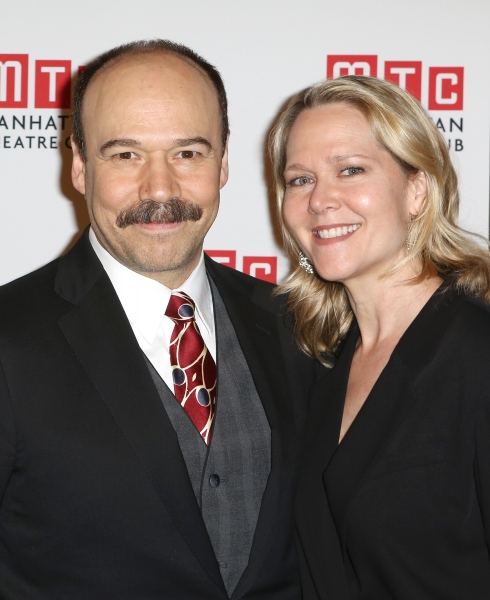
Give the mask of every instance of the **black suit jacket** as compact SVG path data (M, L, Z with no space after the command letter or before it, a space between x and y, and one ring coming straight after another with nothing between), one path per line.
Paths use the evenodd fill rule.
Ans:
M342 442L338 442L349 370L359 333L356 324L351 328L337 363L331 371L324 370L312 390L306 454L299 485L297 509L297 526L302 566L302 579L305 600L367 599L372 600L482 600L490 597L490 312L478 302L452 289L432 297L402 337L369 396Z
M4 600L99 600L227 599L216 560L190 482L178 441L152 380L141 351L113 287L91 247L86 233L68 255L0 289L0 597ZM270 298L271 286L207 260L208 273L218 288L229 313L272 428L272 470L266 488L248 566L232 598L296 600L300 594L297 561L291 542L292 499L305 414L306 393L313 367L298 354L276 305Z

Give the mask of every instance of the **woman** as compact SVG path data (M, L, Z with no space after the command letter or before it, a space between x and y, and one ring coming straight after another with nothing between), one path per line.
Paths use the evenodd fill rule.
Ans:
M282 226L288 251L297 266L280 290L287 292L300 347L326 365L312 390L309 425L297 505L297 526L304 599L488 600L490 596L490 352L490 253L457 226L458 201L457 180L445 142L425 110L409 94L389 83L366 77L345 77L315 85L294 97L276 125L271 144Z

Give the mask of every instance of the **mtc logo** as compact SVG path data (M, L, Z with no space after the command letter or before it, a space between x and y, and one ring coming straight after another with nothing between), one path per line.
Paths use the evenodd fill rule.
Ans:
M277 284L277 257L273 256L243 256L243 272L259 279ZM236 251L232 250L206 250L206 254L215 260L232 268L236 269L237 262Z
M463 110L464 74L464 67L429 67L428 78L428 110ZM331 79L345 75L362 75L378 77L378 55L327 55L327 78ZM416 99L421 100L422 90L422 61L384 61L384 79L392 82L411 93Z
M71 108L71 60L35 60L35 108ZM28 108L28 86L29 60L27 54L0 54L0 108Z

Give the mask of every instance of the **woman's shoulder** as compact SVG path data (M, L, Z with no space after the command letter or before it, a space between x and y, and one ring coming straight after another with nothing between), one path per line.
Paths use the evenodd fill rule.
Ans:
M454 312L453 316L447 324L446 331L446 337L456 338L461 346L461 348L476 348L486 352L490 356L490 305L481 299L461 291L452 292L457 294L457 308Z
M436 363L441 365L448 360L452 363L477 361L480 365L482 359L490 360L490 306L455 287L444 285L432 296L403 336L397 347L397 353L406 365L415 368L432 362L434 357L438 357Z
M476 326L477 329L490 327L490 305L480 298L462 292L463 301L461 304L458 318L467 323L468 326Z

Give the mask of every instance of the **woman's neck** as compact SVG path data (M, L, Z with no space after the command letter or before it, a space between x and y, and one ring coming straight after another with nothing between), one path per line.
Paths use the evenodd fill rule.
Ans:
M361 335L361 341L364 351L368 351L381 344L395 345L426 303L443 281L440 277L434 277L428 278L417 284L408 284L407 281L417 275L408 265L403 271L390 278L377 278L370 281L360 281L348 282L346 286L351 305L359 326Z

